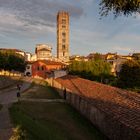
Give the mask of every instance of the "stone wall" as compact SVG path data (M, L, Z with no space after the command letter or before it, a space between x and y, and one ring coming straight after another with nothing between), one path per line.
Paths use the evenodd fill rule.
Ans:
M101 110L94 105L91 100L90 100L85 97L78 95L74 93L68 89L67 89L62 85L55 80L51 79L47 79L47 81L50 85L56 89L62 98L64 98L65 96L66 101L79 111L82 114L93 123L96 127L100 129L100 131L104 133L109 139L114 140L139 140L140 138L140 134L139 134L135 131L129 127L115 119L115 118L111 116L106 112ZM64 95L65 94L67 95Z

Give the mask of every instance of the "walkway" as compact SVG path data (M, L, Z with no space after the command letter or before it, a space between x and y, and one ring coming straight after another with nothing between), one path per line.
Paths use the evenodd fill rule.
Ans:
M59 102L64 103L66 101L63 99L38 99L26 98L22 98L19 100L23 101L36 102Z
M16 96L17 90L16 85L8 89L2 90L0 92L0 104L4 105L3 106L2 110L0 112L0 140L9 140L10 136L11 138L12 132L12 125L10 121L10 118L8 109L12 103L17 102L17 98ZM30 85L32 81L32 79L30 78L25 78L24 81L23 85L21 89L21 93L22 92L30 87Z

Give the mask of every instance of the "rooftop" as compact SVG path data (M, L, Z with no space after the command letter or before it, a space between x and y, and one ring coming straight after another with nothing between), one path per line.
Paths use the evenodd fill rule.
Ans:
M78 95L83 97L89 101L92 104L102 111L111 116L111 118L113 118L117 120L127 126L133 129L139 133L140 133L140 94L135 93L124 90L95 82L77 77L75 76L68 75L60 78L55 79L60 83L63 84L64 87L72 91L72 93L78 94Z
M47 60L38 60L32 63L34 63L41 62L48 65L65 65L65 64L60 62Z

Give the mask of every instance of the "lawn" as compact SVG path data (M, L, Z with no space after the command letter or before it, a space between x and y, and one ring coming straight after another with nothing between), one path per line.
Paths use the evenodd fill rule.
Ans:
M2 105L0 103L0 111L2 109Z
M12 77L4 76L0 76L0 90L6 89L15 85L18 83L22 83L21 78L19 77ZM3 85L3 83L4 83L4 84Z
M41 84L43 85L33 83L32 86L32 88L31 88L24 93L23 93L22 97L30 98L39 99L59 99L60 97L56 91L51 87L45 84Z
M46 103L41 103L25 102L24 100L24 102L13 104L11 108L10 109L10 114L15 127L19 125L26 131L27 135L27 139L32 140L101 140L106 139L104 135L100 132L87 120L83 117L73 108L69 105L65 103L56 103L52 102Z

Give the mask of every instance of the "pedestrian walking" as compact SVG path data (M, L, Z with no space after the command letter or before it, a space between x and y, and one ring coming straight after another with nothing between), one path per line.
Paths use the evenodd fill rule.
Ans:
M17 84L17 88L20 92L21 87L20 84Z
M20 100L20 91L18 91L17 93L18 103Z
M21 85L19 84L17 84L17 91L18 89L17 93L18 103L20 100L20 95Z

